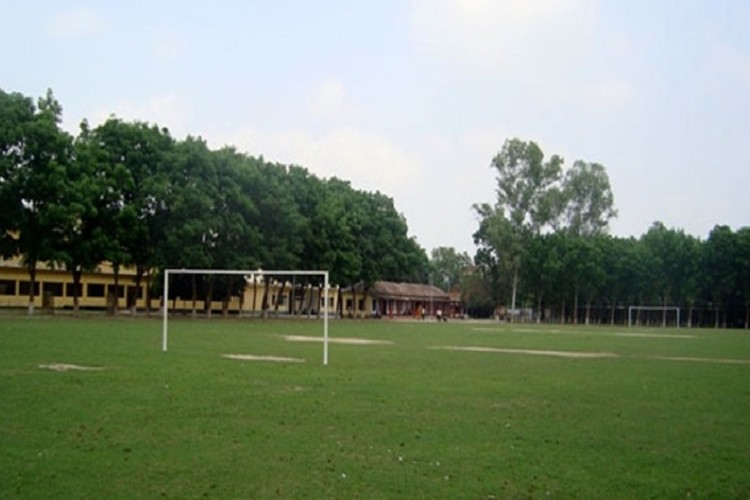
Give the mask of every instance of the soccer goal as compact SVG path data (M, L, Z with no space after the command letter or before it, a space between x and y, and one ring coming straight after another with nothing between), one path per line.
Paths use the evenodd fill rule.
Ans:
M271 271L259 270L227 270L205 269L165 269L164 274L164 282L163 295L164 299L163 312L162 351L167 353L168 347L169 288L171 276L182 275L199 275L240 276L254 284L258 278L299 277L323 277L322 304L318 300L318 305L323 317L323 364L328 365L328 324L330 303L329 296L329 271L287 270L275 270Z
M636 324L659 325L664 326L673 322L678 329L680 325L680 308L675 306L629 306L628 311L628 328Z

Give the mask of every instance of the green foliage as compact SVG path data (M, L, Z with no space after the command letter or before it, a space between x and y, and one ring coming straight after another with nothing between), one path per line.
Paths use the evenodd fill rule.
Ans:
M459 290L464 275L471 271L473 264L470 256L465 252L458 253L453 247L439 247L432 250L430 261L430 273L434 284L447 292Z
M302 167L273 164L229 149L211 151L202 139L190 137L176 142L166 129L138 121L129 123L112 116L92 131L85 120L75 141L59 129L62 107L50 91L35 104L23 95L0 93L0 253L6 257L22 254L33 278L37 261L52 261L73 272L74 279L106 259L117 269L126 264L137 268L137 282L147 273L168 267L231 269L329 269L335 283L348 284L363 281L368 284L380 279L424 282L427 278L428 257L408 232L406 221L395 209L392 199L382 194L357 191L338 179L320 180ZM213 279L201 285L203 297L214 287ZM234 280L220 284L227 289L238 289L242 284Z

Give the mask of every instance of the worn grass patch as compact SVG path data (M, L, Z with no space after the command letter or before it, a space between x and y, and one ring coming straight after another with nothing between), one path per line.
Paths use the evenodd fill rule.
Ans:
M270 321L230 319L170 321L170 351L161 353L161 322L156 319L40 317L2 315L0 319L0 498L9 498L463 498L668 498L687 497L746 498L750 496L750 364L750 335L744 331L638 330L653 337L620 337L611 329L561 327L513 329L488 323L486 332L464 323L330 322L331 338L385 341L365 346L333 342L328 367L323 367L320 342L288 342L284 335L319 337L321 324L314 321ZM618 356L587 359L514 353L468 352L428 348L436 345L516 351L607 352ZM232 362L221 357L228 352L305 359L306 363ZM38 367L52 361L91 367L117 367L100 371L52 371ZM695 338L661 337L665 334L690 335Z

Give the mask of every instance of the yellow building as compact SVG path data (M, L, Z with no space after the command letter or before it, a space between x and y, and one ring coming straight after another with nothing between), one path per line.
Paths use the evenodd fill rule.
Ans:
M136 274L134 268L121 268L116 287L112 266L104 262L93 271L82 273L78 297L80 307L84 309L125 309L133 302L138 310L146 310L146 304L148 276L142 276L140 286L135 285ZM231 296L228 301L212 301L208 309L202 297L193 303L192 297L170 293L169 311L225 313L260 314L263 310L263 298L266 291L265 282L260 277L254 282L249 278L241 295ZM326 310L322 290L315 286L304 286L291 282L284 282L270 279L268 285L268 314L290 315L315 315ZM74 305L74 287L71 273L63 269L57 269L45 263L39 263L37 267L33 299L33 308L53 309L72 309ZM23 265L20 258L0 259L0 308L28 308L31 285L28 269ZM338 287L329 287L328 313L332 315L337 311ZM151 297L150 309L161 308L161 296Z
M94 272L84 272L81 277L80 289L78 294L80 308L106 308L108 303L106 298L110 297L110 305L125 309L129 300L135 303L137 308L145 308L145 276L140 286L136 288L135 281L136 275L134 269L125 268L120 270L117 288L115 284L114 274L111 265L101 264ZM34 307L55 308L72 308L74 304L74 287L71 272L55 268L45 263L39 263L37 267L33 299ZM28 306L31 287L28 269L22 265L20 258L0 259L0 308L16 307L23 308Z

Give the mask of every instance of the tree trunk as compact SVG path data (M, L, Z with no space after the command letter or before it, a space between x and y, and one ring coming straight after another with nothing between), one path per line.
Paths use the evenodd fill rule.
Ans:
M518 267L516 266L513 271L512 284L512 293L511 302L510 321L515 323L514 318L516 314L516 302L518 279Z
M717 304L715 308L715 322L714 326L717 330L719 328L720 324L720 312L718 304Z
M146 315L150 317L151 311L151 290L150 286L151 282L151 269L147 269L145 273L146 279L144 290L144 294L146 302Z
M274 311L275 317L278 317L279 307L282 296L283 297L286 290L286 287L287 283L284 279L281 289L277 295L276 304L275 302Z
M536 323L539 324L541 323L542 312L543 300L543 294L539 294L537 304L537 308L538 312L537 314Z
M565 324L566 320L565 313L566 305L566 301L563 299L561 306L560 313L560 324Z
M616 324L615 323L616 301L613 299L610 304L610 326L614 326Z
M573 317L572 324L577 325L578 323L578 291L576 288L574 291L574 300Z
M114 315L118 315L119 303L119 264L113 264L113 273L114 281L115 297L113 311ZM165 299L165 305L166 303L166 297Z
M135 289L128 306L130 310L132 315L136 315L138 296L140 291L140 287L144 271L143 267L137 264L136 268L135 285Z
M206 317L211 319L212 311L213 291L214 283L213 279L209 278L208 283L208 287L206 296L204 304Z
M253 276L253 295L252 310L252 314L254 317L257 310L257 281L256 276Z
M264 277L264 290L261 307L261 316L264 320L268 318L268 312L269 308L268 299L270 280L266 277Z
M194 319L197 315L197 290L196 275L192 273L191 278L191 295L192 293L191 302L192 300L191 307L191 314Z
M76 266L73 266L74 268L72 272L74 293L74 300L73 313L75 317L79 314L80 306L81 279L82 270Z
M329 303L325 302L323 292L324 294L324 285L322 284L318 286L318 304L325 304L323 305L319 305L316 309L316 317L319 319L321 315L321 310L324 306L328 311L328 304Z
M30 281L29 298L27 312L28 315L34 315L34 302L36 283L36 262L37 261L33 260L28 263L28 269Z
M586 305L585 324L588 325L590 324L590 316L591 306L591 302L587 302Z
M231 286L232 288L231 278L227 280L227 285L226 292L223 299L222 304L222 316L226 317L228 314L229 303L231 299Z

